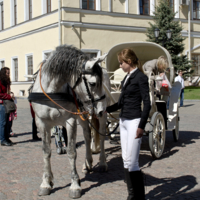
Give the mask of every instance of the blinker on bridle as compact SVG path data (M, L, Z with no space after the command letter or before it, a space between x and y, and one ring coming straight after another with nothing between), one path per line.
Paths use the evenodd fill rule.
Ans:
M85 76L86 75L93 75L95 74L91 71L93 70L85 70L85 66L87 61L86 61L84 62L83 62L82 66L82 70L76 82L75 83L75 84L72 89L74 90L79 83L80 83L81 77L83 77L84 83L86 87L86 90L90 100L89 101L91 101L93 105L94 108L94 103L101 100L105 99L106 95L105 97L105 94L99 98L94 99L94 98L91 93L89 89L87 80ZM88 101L85 101L86 104Z

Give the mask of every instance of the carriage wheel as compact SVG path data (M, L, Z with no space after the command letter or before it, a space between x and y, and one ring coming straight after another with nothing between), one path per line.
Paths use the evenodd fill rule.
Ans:
M159 112L155 112L152 117L151 119L151 123L153 127L152 130L153 131L149 133L149 145L152 156L157 159L160 158L164 150L165 144L166 133L165 128L165 122L163 117L161 113Z
M174 130L173 131L173 137L175 142L177 142L179 138L179 111L177 107L177 111L176 122L176 126Z

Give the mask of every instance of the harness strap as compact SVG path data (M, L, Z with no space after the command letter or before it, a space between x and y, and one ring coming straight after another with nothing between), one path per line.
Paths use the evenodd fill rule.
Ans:
M79 110L78 104L74 90L72 88L72 92L74 97L75 103L78 113L80 113L80 108ZM83 117L81 114L80 117L83 121L86 121L89 117L89 113L87 117L88 118L83 118Z
M40 86L42 90L42 91L47 98L59 107L68 112L69 113L76 115L90 114L86 111L82 112L72 112L66 109L60 105L58 104L52 99L47 95L42 86L41 81L41 71L43 63L41 63L40 68Z

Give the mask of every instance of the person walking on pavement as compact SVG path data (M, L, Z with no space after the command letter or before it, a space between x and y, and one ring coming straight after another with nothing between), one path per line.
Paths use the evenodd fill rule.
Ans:
M1 145L4 146L12 146L13 143L12 142L9 138L10 137L10 133L8 129L8 126L9 114L7 114L5 108L3 104L3 100L9 100L13 98L14 96L14 94L10 94L10 69L7 67L5 67L1 69L0 74L0 135Z
M122 91L120 96L118 102L106 108L107 113L111 113L121 108L120 117L120 136L122 152L122 156L124 165L125 178L127 185L128 192L128 196L127 200L145 200L145 196L143 175L139 167L139 155L142 138L144 130L149 114L151 107L150 103L148 77L144 75L140 69L138 59L136 55L133 50L129 49L123 49L118 55L118 59L120 67L122 68L124 72L128 72L121 84ZM143 100L143 111L141 111L141 104Z
M178 72L178 75L179 76L175 77L175 82L180 82L182 87L180 95L180 107L183 107L184 95L184 90L185 86L184 85L184 81L183 76L182 78L183 73L180 69Z

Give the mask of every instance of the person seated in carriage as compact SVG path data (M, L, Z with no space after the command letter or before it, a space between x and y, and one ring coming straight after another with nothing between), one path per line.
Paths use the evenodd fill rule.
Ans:
M167 60L164 56L160 56L158 59L154 59L146 62L147 63L144 63L143 67L142 67L144 71L153 72L156 77L157 75L155 86L156 90L160 92L161 88L165 88L164 91L169 92L169 90L171 87L171 85L167 77L167 73L169 72L169 65Z

